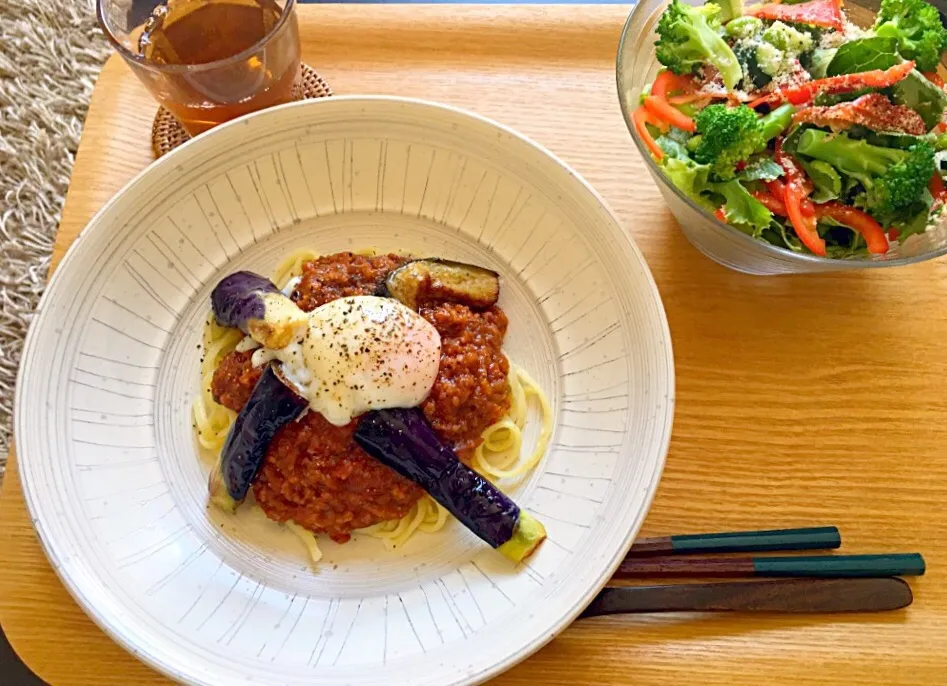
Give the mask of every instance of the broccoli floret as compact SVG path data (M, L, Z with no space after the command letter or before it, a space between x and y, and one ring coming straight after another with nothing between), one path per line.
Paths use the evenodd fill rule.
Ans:
M750 16L742 16L725 23L725 30L728 36L737 39L745 39L753 37L762 32L764 28L763 20Z
M757 47L755 53L756 62L760 70L767 75L771 77L786 71L792 58L783 51L770 43L766 42L761 42Z
M762 33L763 40L790 55L797 56L811 49L813 45L812 36L779 21L776 21Z
M742 17L744 9L742 0L713 0L713 2L719 6L721 10L719 19L724 22L725 22Z
M707 106L696 118L697 131L701 136L700 142L694 153L694 158L698 163L711 165L711 172L717 179L726 180L734 177L737 163L747 160L752 154L762 149L766 143L762 130L762 125L754 110L744 105L732 108L722 104Z
M867 211L885 226L892 226L914 217L924 203L928 184L935 171L935 148L927 141L919 140L908 150L873 145L864 140L854 139L845 134L834 135L810 128L799 137L796 149L800 155L825 162L843 174L857 180L863 191L856 195L854 202ZM842 195L848 195L843 189Z
M763 88L772 81L772 76L762 70L757 60L757 53L758 41L751 40L740 40L736 42L733 49L741 65L744 75L741 86L745 91L750 92Z
M763 41L757 45L755 55L757 64L764 73L770 76L774 76L792 70L795 60L802 54L812 48L813 40L809 34L798 30L777 20L761 34Z
M938 10L922 0L882 0L874 28L876 35L898 39L898 51L904 58L914 60L921 71L931 71L935 69L940 60L941 55L947 47L947 33L942 24Z
M906 158L890 167L882 176L874 180L866 190L866 209L882 223L887 224L906 219L904 214L907 209L909 216L915 214L912 210L926 191L930 180L935 171L934 149L928 143L921 141L911 147Z
M673 0L661 16L656 29L659 39L656 43L656 54L659 62L677 74L695 73L704 64L710 64L718 70L727 89L734 89L742 77L741 67L733 51L718 32L720 24L717 18L720 8L711 2L701 7L693 7L678 0Z
M796 144L796 151L802 155L827 162L844 174L856 178L864 183L871 183L871 178L884 174L890 167L907 159L908 151L871 145L863 140L856 140L845 134L834 135L817 129L806 129L801 133Z

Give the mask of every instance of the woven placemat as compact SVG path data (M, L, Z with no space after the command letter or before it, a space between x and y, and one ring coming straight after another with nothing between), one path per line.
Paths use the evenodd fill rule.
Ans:
M152 133L152 146L155 157L159 158L189 140L191 136L167 109L162 106L158 111L153 122ZM293 100L312 99L331 96L333 92L327 82L313 69L307 65L303 64L301 69L302 73L300 81L294 87Z

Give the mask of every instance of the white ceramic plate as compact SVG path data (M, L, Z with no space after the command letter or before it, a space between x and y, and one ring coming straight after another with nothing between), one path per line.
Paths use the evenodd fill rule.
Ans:
M128 650L170 676L191 684L464 684L480 682L533 652L569 624L610 576L639 528L658 484L671 431L674 386L671 344L662 305L644 260L601 200L582 179L542 148L493 122L443 106L392 98L339 97L284 106L220 127L153 164L104 207L76 241L53 278L29 335L17 389L16 433L24 491L44 549L63 581L88 614ZM197 388L200 328L212 286L224 275L241 267L268 273L282 255L303 245L327 253L348 249L397 250L464 260L496 269L503 279L501 304L510 316L507 353L530 372L550 397L556 417L552 447L540 467L514 491L517 501L545 522L550 537L527 563L516 569L455 523L436 535L419 535L394 554L373 539L323 545L325 559L314 571L298 538L249 511L223 518L205 510L207 463L197 452L188 409Z

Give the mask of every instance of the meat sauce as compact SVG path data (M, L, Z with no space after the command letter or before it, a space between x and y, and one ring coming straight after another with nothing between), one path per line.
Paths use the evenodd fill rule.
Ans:
M278 432L269 448L264 462L253 484L254 495L262 508L270 518L279 521L291 520L312 531L325 533L338 542L348 541L350 531L383 521L403 517L423 494L422 489L368 455L355 444L352 438L356 422L340 427L333 426L317 412L310 411L298 421L289 423Z
M509 410L510 404L508 378L509 364L501 349L508 323L505 313L496 306L479 313L461 304L443 303L421 305L420 314L436 328L441 337L441 354L438 375L428 397L421 406L427 418L440 437L451 444L463 462L468 462L477 446L482 442L481 435L484 429L500 420Z
M317 533L325 533L338 542L348 541L352 530L404 516L423 494L423 490L365 453L352 440L356 422L343 427L334 426L312 410L277 432L252 487L258 503L271 520L292 521ZM441 334L441 356L437 380L421 408L439 435L453 446L462 460L468 461L481 441L481 432L508 412L510 403L507 379L509 364L501 350L508 323L505 313L496 306L479 312L461 304L429 302L421 305L420 312ZM375 293L389 272L407 260L397 255L366 256L341 252L304 263L302 276L291 297L306 312L337 298ZM238 412L248 399L261 373L251 365L251 353L232 353L223 359L215 372L212 389L216 401Z
M255 386L262 374L262 367L254 367L251 362L253 351L239 352L234 351L223 358L216 369L212 380L211 389L214 398L218 403L235 411L239 411L249 399Z

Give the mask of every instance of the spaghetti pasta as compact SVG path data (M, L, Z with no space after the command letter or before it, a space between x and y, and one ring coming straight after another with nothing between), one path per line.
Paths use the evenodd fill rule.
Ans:
M511 362L509 377L511 392L511 413L483 431L483 442L475 449L472 467L491 480L515 478L523 476L535 467L545 453L552 431L552 412L546 396L525 370ZM523 433L526 423L529 397L535 398L539 404L540 433L535 445L527 457L522 456Z
M211 384L215 370L222 359L236 348L244 336L237 330L219 326L210 314L206 321L203 336L203 356L200 370L201 382L201 391L192 406L192 410L199 443L204 448L216 453L221 450L237 414L216 402L211 391Z
M482 432L482 441L473 454L471 466L491 481L521 478L536 466L546 451L552 432L552 410L544 393L524 369L511 362L508 375L510 406L508 414ZM219 326L210 314L205 324L203 336L204 356L201 363L201 391L193 404L193 415L199 443L204 448L215 453L221 450L236 416L234 412L216 402L211 391L211 383L215 371L221 360L233 350L248 350L255 346L240 331ZM389 551L401 547L417 532L432 533L440 530L447 524L449 512L426 493L416 502L405 516L399 519L382 522L357 531L381 540ZM319 257L314 251L302 249L291 253L278 264L272 275L272 282L285 291L290 290L295 280L302 275L304 263ZM535 401L540 427L538 438L527 455L523 455L524 433L530 413L531 400ZM314 563L322 556L316 541L309 531L291 521L286 524L305 544Z
M319 254L311 250L305 249L299 249L291 253L281 261L274 270L271 280L278 288L284 289L292 278L299 277L302 273L302 267L305 262L318 258Z

